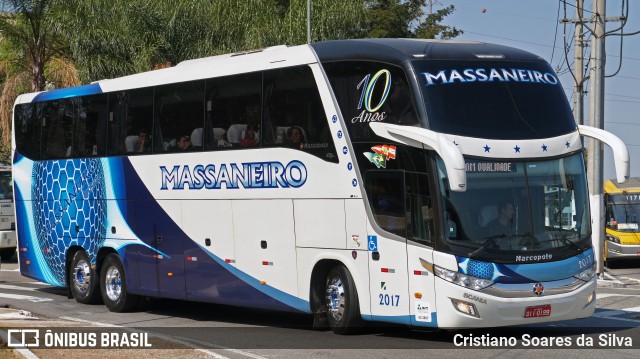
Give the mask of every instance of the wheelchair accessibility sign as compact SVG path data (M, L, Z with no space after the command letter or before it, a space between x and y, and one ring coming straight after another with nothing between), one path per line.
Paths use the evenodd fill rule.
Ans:
M378 251L377 238L378 237L374 235L370 235L367 239L368 245L368 251Z

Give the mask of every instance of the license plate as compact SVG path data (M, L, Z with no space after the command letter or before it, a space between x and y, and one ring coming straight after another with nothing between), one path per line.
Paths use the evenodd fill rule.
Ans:
M524 318L543 317L550 316L551 312L551 305L543 305L541 306L536 306L528 307L525 309Z

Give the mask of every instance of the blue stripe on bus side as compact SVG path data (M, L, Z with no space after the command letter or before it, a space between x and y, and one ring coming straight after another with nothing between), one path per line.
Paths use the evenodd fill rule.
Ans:
M57 89L49 91L42 92L35 96L32 102L37 102L54 100L72 97L99 94L104 93L98 83L94 83L92 84L67 88Z

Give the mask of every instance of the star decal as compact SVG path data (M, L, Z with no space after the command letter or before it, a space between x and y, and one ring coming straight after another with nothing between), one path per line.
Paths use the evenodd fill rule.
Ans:
M490 147L487 145L484 146L484 151L486 152L490 152L491 147Z
M548 148L548 145L547 147L544 143L541 147L542 147L543 152L546 152Z
M565 144L568 149L570 147L570 143L567 141Z
M521 149L520 147L516 145L514 148L515 152L516 153L520 153L520 149Z

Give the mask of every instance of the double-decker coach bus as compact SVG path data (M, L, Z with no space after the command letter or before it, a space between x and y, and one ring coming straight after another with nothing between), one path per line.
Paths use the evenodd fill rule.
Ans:
M612 142L622 182L628 172L628 152L618 139L603 131L576 125L557 75L542 58L517 49L483 43L396 39L332 41L293 47L278 47L188 61L171 68L96 82L86 86L20 95L14 109L14 173L21 274L57 286L67 286L77 301L90 304L101 297L110 311L131 311L142 296L165 297L314 314L316 326L327 326L342 334L369 321L393 322L419 327L486 327L590 317L595 308L594 257L581 133Z
M622 184L618 184L613 180L607 180L604 185L604 193L605 208L606 238L603 256L609 267L617 260L634 259L640 259L640 178L634 177Z

